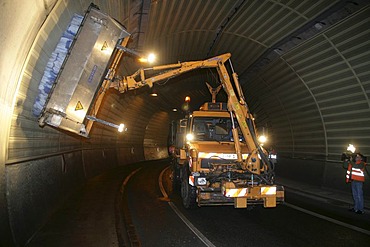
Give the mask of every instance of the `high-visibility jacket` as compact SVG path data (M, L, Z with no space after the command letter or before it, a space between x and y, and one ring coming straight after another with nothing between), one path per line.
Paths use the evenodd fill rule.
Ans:
M365 181L364 171L365 165L365 163L361 161L357 161L356 163L350 162L348 162L348 165L346 177L346 181L347 183L353 180L363 182Z

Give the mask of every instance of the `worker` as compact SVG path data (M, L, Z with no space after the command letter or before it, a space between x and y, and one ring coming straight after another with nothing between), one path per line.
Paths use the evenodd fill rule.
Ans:
M344 168L347 169L346 178L346 183L351 183L352 194L354 202L354 207L349 210L358 214L364 214L364 209L363 188L363 184L365 180L364 171L366 163L364 161L364 157L361 153L356 153L355 156L346 158L343 164Z

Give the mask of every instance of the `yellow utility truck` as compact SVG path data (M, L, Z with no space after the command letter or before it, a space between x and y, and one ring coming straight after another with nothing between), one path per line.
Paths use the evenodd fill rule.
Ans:
M175 147L173 155L173 173L174 185L180 184L183 204L186 208L192 208L203 205L233 205L237 208L245 208L251 205L261 204L265 207L274 207L284 201L284 187L274 184L274 161L260 143L253 117L248 108L239 83L237 74L233 71L230 59L231 54L227 53L202 61L196 61L165 65L139 70L131 76L126 77L112 85L122 93L146 85L151 86L155 83L196 69L213 68L217 70L219 76L220 86L216 89L209 88L212 95L212 102L205 103L200 109L189 114L186 118L179 121L176 130ZM222 88L226 93L228 99L226 103L219 103L215 101L217 91ZM162 72L157 75L146 78L145 71L157 70ZM226 61L230 64L231 78L225 65Z

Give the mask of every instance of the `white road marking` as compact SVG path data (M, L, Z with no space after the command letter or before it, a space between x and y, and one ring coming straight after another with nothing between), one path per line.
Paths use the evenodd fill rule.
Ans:
M168 202L168 203L170 206L179 217L188 227L206 246L211 247L215 247L215 245L209 240L193 225L178 209L172 202Z
M284 204L294 209L305 213L325 220L336 224L350 229L353 230L369 235L370 235L370 231L366 230L356 226L342 222L326 216L316 213L300 207L294 205L286 202Z
M168 202L168 203L172 209L185 224L206 246L211 247L215 247L215 245L209 240L192 224L181 212L172 202ZM159 177L159 186L162 194L164 198L168 198L168 195L164 188L163 183L163 175L166 170L170 168L171 167L166 167L161 173Z

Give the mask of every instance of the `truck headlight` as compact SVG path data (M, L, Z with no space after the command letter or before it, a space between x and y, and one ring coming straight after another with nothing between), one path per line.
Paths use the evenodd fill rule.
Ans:
M196 180L197 181L197 185L206 185L207 183L207 181L205 177L197 177Z
M263 135L262 135L260 136L259 136L258 140L260 143L261 144L265 144L267 141L267 137Z
M187 142L188 141L192 141L194 138L193 134L187 134L186 137Z

